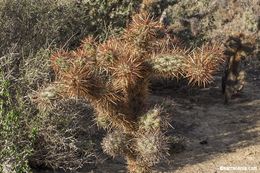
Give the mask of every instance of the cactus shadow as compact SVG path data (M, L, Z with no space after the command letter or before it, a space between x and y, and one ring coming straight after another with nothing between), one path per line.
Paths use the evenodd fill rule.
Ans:
M259 135L260 131L260 78L252 80L253 78L249 80L243 92L239 95L233 98L229 104L225 106L221 90L221 78L217 76L215 84L203 89L197 88L193 89L189 88L176 88L174 81L164 89L155 89L155 96L151 99L160 102L161 97L166 97L174 102L175 106L170 110L172 117L172 125L174 128L169 131L169 136L177 137L177 141L171 141L173 146L170 151L169 159L155 168L159 172L214 172L218 171L220 166L230 165L233 166L241 166L246 165L259 166L259 162L255 161L260 159L260 153L258 152L260 148L260 139ZM182 149L176 151L176 144L178 149Z
M171 124L173 128L170 129L168 133L171 142L169 155L167 160L159 164L154 167L154 172L172 172L181 173L204 172L217 172L220 166L230 165L237 166L249 165L256 166L260 165L254 165L260 158L260 136L259 138L260 129L260 72L254 74L258 79L249 81L243 92L238 96L233 98L229 105L225 105L223 96L221 92L221 79L218 75L214 84L204 89L187 87L187 81L155 81L151 87L151 96L149 99L149 105L160 104L166 100L173 106L167 108L172 120ZM85 167L77 173L127 173L125 162L121 157L115 159L109 158L93 167ZM246 158L248 154L254 161ZM54 173L49 171L40 173Z

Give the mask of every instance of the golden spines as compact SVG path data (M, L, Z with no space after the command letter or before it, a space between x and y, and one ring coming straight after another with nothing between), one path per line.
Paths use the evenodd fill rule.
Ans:
M138 14L137 14L132 17L132 21L125 31L123 35L123 38L128 41L129 41L138 46L142 48L145 48L148 43L154 41L158 36L159 31L163 29L162 23L161 25L159 21L153 20L149 14L145 12L142 13Z
M195 85L196 84L199 86L205 86L210 83L213 82L213 76L214 72L218 70L219 66L223 61L222 51L221 46L215 46L205 45L200 48L195 49L189 53L188 57L186 58L184 63L185 77L189 79L189 84Z
M129 150L129 142L131 138L126 134L120 131L116 130L116 131L111 132L107 134L105 138L103 138L102 145L102 147L105 153L106 153L113 157L123 154Z
M168 50L164 50L161 52L153 55L151 58L150 62L151 62L155 77L162 77L167 79L176 78L178 79L179 77L183 76L183 67L185 60L187 52L187 51L181 49L176 47L172 48L174 49Z

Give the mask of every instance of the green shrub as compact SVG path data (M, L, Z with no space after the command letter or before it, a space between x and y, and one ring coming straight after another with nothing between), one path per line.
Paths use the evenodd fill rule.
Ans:
M27 115L23 113L22 108L23 110L23 106L19 102L14 104L11 98L9 87L10 87L10 82L4 79L3 75L1 73L0 80L0 139L2 139L0 142L0 170L5 173L20 173L31 172L28 163L28 158L32 153L33 149L32 145L36 135L37 131L33 128L29 129L28 125L29 119Z
M19 49L23 48L25 52L37 51L40 48L50 44L68 48L75 47L84 36L89 35L94 35L104 38L110 27L111 32L117 32L123 28L126 24L130 15L139 4L139 0L135 1L129 1L115 0L111 1L95 0L81 0L83 1L67 0L62 1L58 0L43 0L39 1L31 0L0 0L0 24L1 28L0 35L0 55L15 44L17 45Z
M93 126L92 119L92 112L88 104L73 100L62 100L58 102L53 102L53 106L48 109L41 111L31 102L29 98L37 95L36 89L41 85L48 83L52 80L52 73L50 70L49 56L52 51L48 49L41 49L34 54L32 53L24 57L17 67L17 60L21 55L18 53L10 53L0 58L1 73L0 88L1 103L0 128L0 151L1 155L0 160L2 171L9 173L12 171L15 173L20 173L30 172L30 166L36 167L41 166L54 169L75 170L87 164L96 162L97 158L95 152L97 148L95 140L99 140L94 135L97 129Z

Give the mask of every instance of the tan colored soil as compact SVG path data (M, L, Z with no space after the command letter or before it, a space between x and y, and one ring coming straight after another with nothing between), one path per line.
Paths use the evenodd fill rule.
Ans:
M223 97L221 91L221 78L217 76L215 84L208 88L183 91L173 89L170 85L163 88L156 88L151 98L151 102L155 103L159 103L166 99L175 105L171 111L173 119L172 126L176 129L172 129L170 133L176 140L172 147L171 154L168 161L161 164L154 169L154 172L175 173L211 173L256 172L260 172L260 65L254 65L249 71L248 81L246 86L241 94L232 99L229 105L224 105ZM122 161L109 160L99 165L91 172L98 173L103 173L126 172ZM253 169L254 170L244 170L236 171L231 169ZM229 171L222 171L221 167L226 169L230 169Z

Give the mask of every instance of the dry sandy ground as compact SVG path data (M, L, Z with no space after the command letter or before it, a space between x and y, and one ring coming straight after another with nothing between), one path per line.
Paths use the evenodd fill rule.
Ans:
M154 172L181 173L193 173L248 172L260 172L260 65L253 65L249 71L248 82L242 93L238 96L232 99L229 105L223 105L223 98L220 87L221 78L217 77L214 85L208 88L202 89L175 91L169 83L165 88L155 87L151 101L159 103L166 98L175 105L172 112L173 121L172 125L175 129L171 129L171 134L178 141L172 147L171 154L168 162L163 163L156 167ZM98 167L91 172L100 173L127 172L122 167L122 162L109 160L97 166ZM240 169L239 171L231 169Z
M241 172L260 172L260 81L256 81L253 83L249 83L240 97L236 98L228 105L223 105L223 100L218 87L202 91L190 97L193 100L177 104L177 113L175 116L173 125L175 128L175 133L182 138L181 142L185 146L183 151L172 155L170 158L170 166L161 166L161 172L190 173L206 173L229 172L239 172L237 171L222 171L221 166L225 169L253 169L256 171L238 171Z
M151 101L153 103L159 103L166 99L173 104L171 113L173 119L172 126L175 128L170 131L171 136L175 139L175 143L172 144L169 159L168 161L161 164L154 168L154 172L177 173L222 173L244 172L251 173L260 172L260 65L252 63L250 67L247 85L239 96L233 98L229 105L223 105L223 98L220 87L221 78L218 75L214 84L208 88L200 89L175 88L170 82L162 87L162 85L154 86ZM124 163L121 159L115 160L108 159L91 171L87 168L83 169L80 173L107 173L126 172ZM221 168L231 170L221 170ZM238 171L231 169L241 169ZM251 170L242 170L244 169L253 169Z

